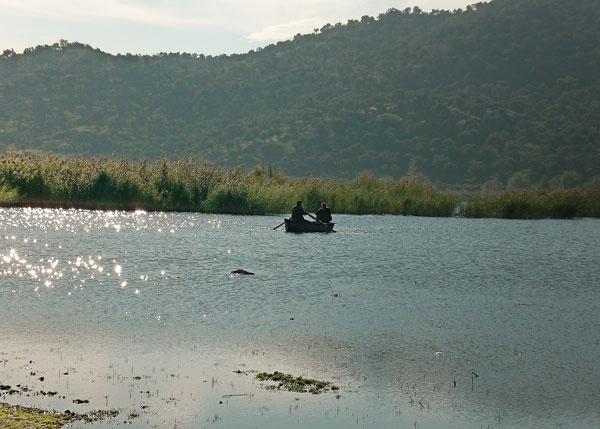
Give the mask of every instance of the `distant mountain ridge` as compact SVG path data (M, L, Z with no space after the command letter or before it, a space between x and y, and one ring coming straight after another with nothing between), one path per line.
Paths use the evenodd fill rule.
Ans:
M110 55L80 43L62 42L28 49L22 55L6 49L0 58L0 148L32 149L72 155L144 158L191 156L226 166L269 164L289 174L349 177L367 169L379 175L398 177L415 168L436 183L463 184L571 186L600 182L600 3L594 0L497 0L455 12L392 9L376 18L366 17L346 24L326 25L317 32L241 55L210 57L188 54L161 54L153 56Z

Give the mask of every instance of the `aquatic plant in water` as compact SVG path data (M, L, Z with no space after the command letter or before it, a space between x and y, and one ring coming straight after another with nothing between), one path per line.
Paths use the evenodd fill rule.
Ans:
M271 382L274 384L269 384L266 388L274 390L287 390L293 392L319 394L328 391L336 391L340 389L331 383L331 382L294 376L276 371L273 373L261 372L256 375L257 379L263 382Z
M4 429L59 429L71 423L78 421L89 423L118 416L118 411L114 410L101 410L95 411L85 414L79 414L68 411L62 412L52 411L48 411L40 409L18 406L12 406L4 403L0 403L0 427Z

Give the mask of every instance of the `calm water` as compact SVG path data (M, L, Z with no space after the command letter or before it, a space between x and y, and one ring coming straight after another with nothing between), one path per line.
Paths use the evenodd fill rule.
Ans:
M32 393L6 397L0 401L76 411L113 407L122 411L117 419L93 427L223 428L344 427L458 428L565 427L596 428L600 425L600 224L597 220L563 221L522 221L336 216L338 233L294 235L272 230L281 217L244 217L189 214L115 213L82 211L3 209L0 218L0 383L30 386ZM331 393L319 395L266 391L249 371L281 371L331 381L340 386L339 397ZM257 274L252 277L231 277L228 272L241 267ZM41 390L59 392L53 397L37 394ZM88 399L90 404L75 405L72 399ZM140 416L127 420L132 411Z

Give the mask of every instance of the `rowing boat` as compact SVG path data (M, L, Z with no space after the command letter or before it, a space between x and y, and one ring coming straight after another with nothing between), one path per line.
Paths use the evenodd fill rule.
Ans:
M302 233L315 232L333 232L334 223L329 223L311 222L306 220L300 221L293 221L290 219L285 219L285 231L288 232Z

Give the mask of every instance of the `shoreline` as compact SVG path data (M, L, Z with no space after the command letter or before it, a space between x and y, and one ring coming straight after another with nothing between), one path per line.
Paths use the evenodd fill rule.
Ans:
M254 213L229 211L204 211L192 208L172 208L141 204L98 203L86 202L71 202L65 201L61 202L43 201L0 201L0 209L22 208L39 209L106 211L118 211L129 212L142 211L154 213L191 213L240 216L288 216L288 213L278 213L258 212ZM499 216L491 214L471 213L456 213L464 209L468 202L463 202L456 209L455 213L444 216L437 214L422 214L387 212L363 212L359 213L345 212L338 212L333 215L374 216L404 216L438 218L443 219L450 218L483 219L526 220L546 220L550 219L559 220L600 219L600 214L592 214L585 216L572 216L568 213L561 213L557 216L550 215L544 216L520 216L516 215L504 216Z
M22 201L12 202L0 201L0 208L30 208L53 209L62 209L66 210L73 209L80 210L103 211L120 211L133 212L139 210L149 212L171 212L172 210L159 207L140 204L126 204L104 203L70 202L35 201ZM194 212L194 210L176 210L182 212Z

